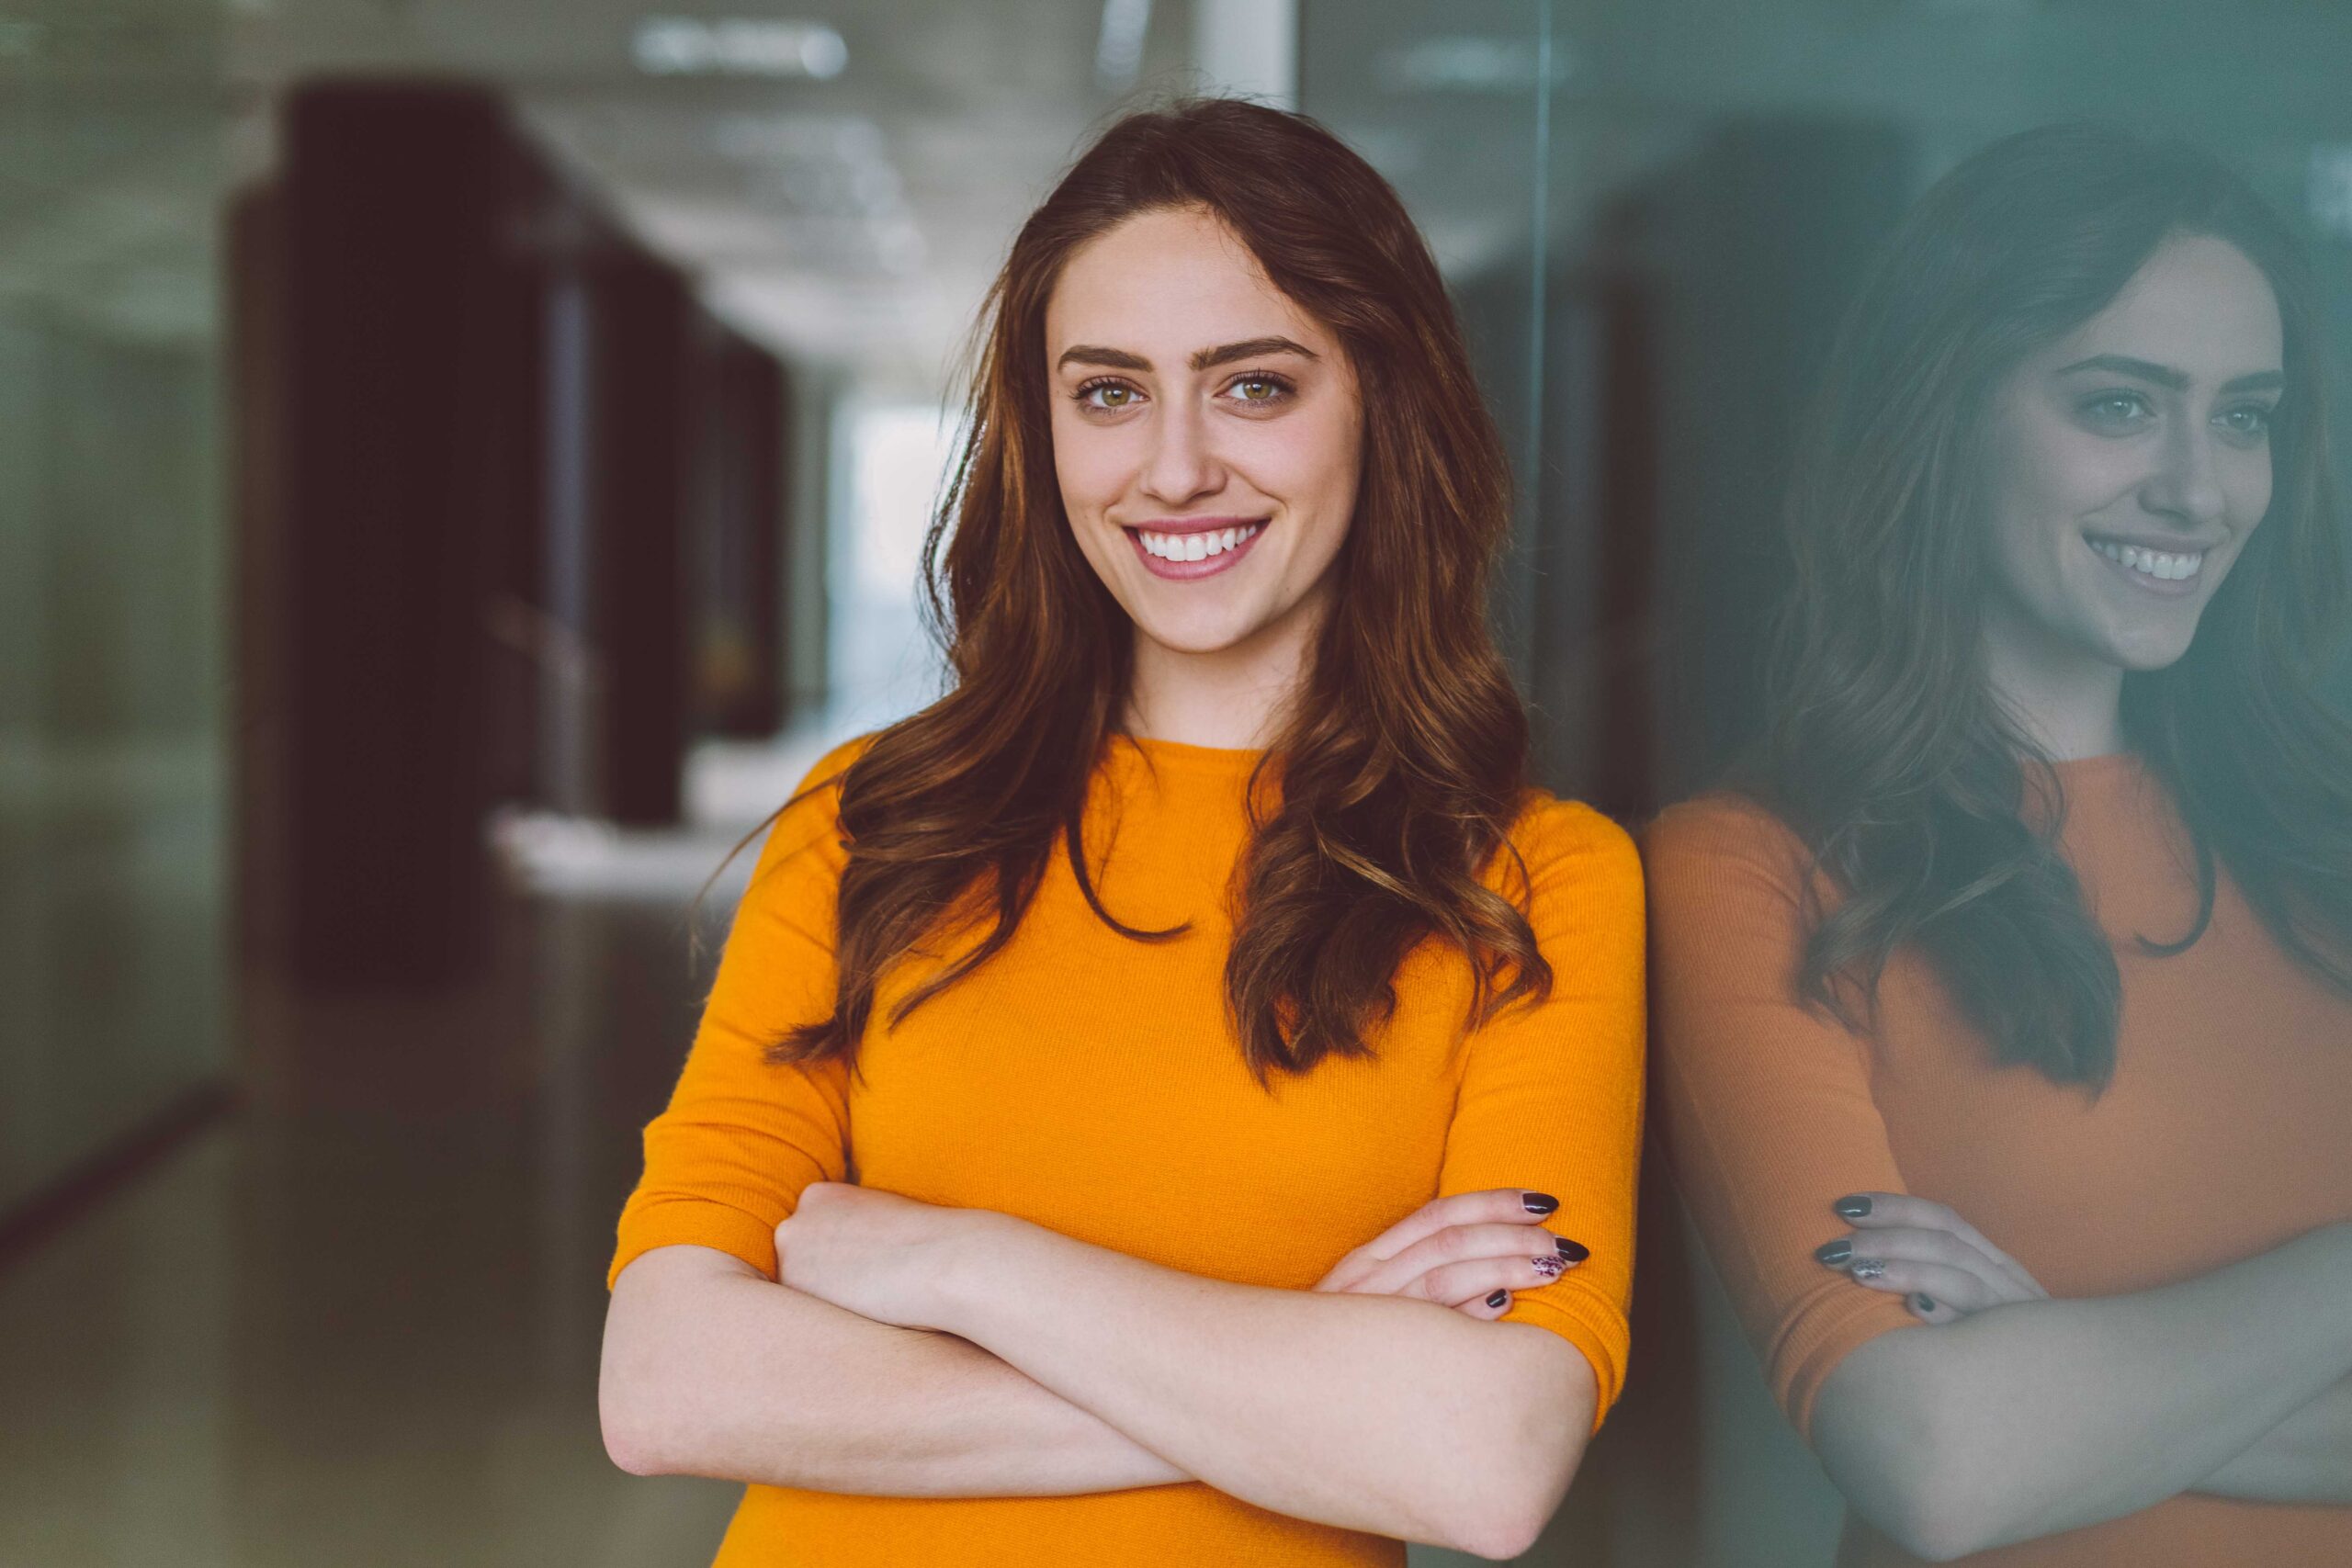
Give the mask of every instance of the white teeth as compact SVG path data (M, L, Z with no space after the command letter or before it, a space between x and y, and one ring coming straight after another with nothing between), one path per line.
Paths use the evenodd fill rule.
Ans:
M1260 523L1234 528L1185 535L1170 535L1137 529L1136 536L1146 552L1159 558L1180 561L1196 561L1234 549L1255 536L1262 526Z
M2196 575L2201 568L2205 552L2162 552L2110 541L2092 540L2092 547L2101 554L2129 569L2163 581L2182 581Z

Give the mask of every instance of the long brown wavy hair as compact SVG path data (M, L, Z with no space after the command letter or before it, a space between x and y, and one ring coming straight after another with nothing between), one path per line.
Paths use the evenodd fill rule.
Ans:
M1487 573L1509 525L1507 462L1430 254L1392 189L1368 164L1310 118L1241 101L1202 99L1122 118L1085 152L1020 231L982 315L961 455L925 544L928 615L944 646L953 688L931 706L881 731L839 778L847 860L838 892L838 985L832 1010L769 1047L775 1062L855 1058L884 974L947 926L977 939L890 1010L892 1025L1004 948L1058 851L1097 917L1138 942L1182 933L1130 928L1102 906L1080 829L1090 782L1128 699L1133 626L1081 555L1062 506L1050 438L1045 309L1065 265L1079 249L1138 214L1181 208L1212 212L1239 238L1273 284L1341 341L1361 390L1364 423L1357 504L1338 560L1334 605L1279 732L1250 782L1252 836L1235 874L1236 928L1225 971L1226 1002L1247 1064L1261 1080L1308 1070L1329 1055L1362 1055L1396 1004L1391 977L1408 951L1432 935L1464 954L1475 975L1470 1021L1548 991L1551 976L1521 905L1480 879L1503 856L1525 880L1506 835L1526 797L1527 720L1485 624Z
M1898 949L1919 950L2002 1062L2030 1064L2058 1082L2103 1087L2115 1064L2121 993L2117 959L2055 842L2063 798L2053 769L1998 705L1982 672L1979 610L1985 581L1989 412L1996 385L2030 354L2098 313L2168 239L2211 235L2240 249L2269 280L2283 321L2285 390L2272 425L2273 500L2178 662L2124 679L2121 716L2129 743L2173 796L2194 840L2199 903L2187 931L2138 935L2147 952L2179 953L2207 929L2222 866L2283 949L2326 982L2352 991L2352 733L2321 690L2346 604L2346 571L2331 470L2317 291L2294 237L2242 179L2197 151L2095 126L2027 131L1980 152L1937 184L1903 224L1846 321L1800 454L1790 514L1797 587L1781 628L1769 710L1775 716L1757 793L1806 840L1838 897L1810 931L1797 979L1802 995L1859 1031L1871 1026L1881 976Z

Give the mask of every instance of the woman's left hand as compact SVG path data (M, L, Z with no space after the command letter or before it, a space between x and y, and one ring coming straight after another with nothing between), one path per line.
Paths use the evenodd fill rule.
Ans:
M2022 1266L1986 1239L1951 1208L1906 1194L1869 1192L1849 1195L1837 1201L1836 1211L1854 1227L1853 1234L1827 1244L1815 1253L1817 1262L1844 1272L1862 1287L1902 1294L1914 1314L1929 1323L1948 1324L1993 1306L2047 1298L2049 1294Z
M795 1213L775 1228L779 1282L876 1322L908 1327L931 1327L937 1276L958 1256L960 1236L978 1212L928 1204L884 1191L842 1183L818 1182L803 1190Z

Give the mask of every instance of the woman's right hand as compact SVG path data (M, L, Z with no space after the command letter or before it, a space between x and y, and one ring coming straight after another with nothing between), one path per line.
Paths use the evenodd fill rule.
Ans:
M1509 1310L1512 1292L1540 1288L1586 1258L1587 1248L1544 1227L1543 1221L1557 1209L1557 1201L1545 1194L1504 1188L1436 1199L1347 1255L1314 1288L1317 1292L1408 1296L1454 1309L1473 1317L1493 1320Z

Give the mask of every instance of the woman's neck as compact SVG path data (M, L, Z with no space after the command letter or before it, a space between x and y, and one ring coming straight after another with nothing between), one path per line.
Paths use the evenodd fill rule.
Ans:
M1320 621L1312 605L1301 604L1283 619L1227 648L1202 653L1175 649L1138 633L1135 637L1132 681L1125 724L1130 734L1208 748L1255 750L1269 746L1287 716L1287 706L1304 682Z
M1996 615L1987 621L1983 642L1985 672L1992 691L2008 715L2052 761L2068 761L2127 750L2121 721L2121 667L2089 656L2013 616Z

